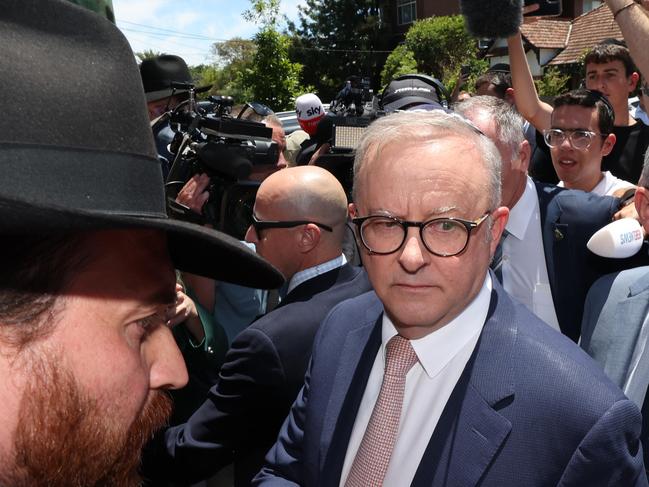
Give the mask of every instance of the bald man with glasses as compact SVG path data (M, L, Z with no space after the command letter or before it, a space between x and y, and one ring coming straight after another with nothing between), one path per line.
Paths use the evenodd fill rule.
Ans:
M154 479L174 479L184 482L196 481L209 477L233 460L235 486L249 485L252 478L261 468L265 454L275 441L281 425L301 387L310 356L314 337L320 323L335 304L371 290L363 268L348 265L342 253L342 242L348 216L346 195L341 185L331 173L316 166L301 166L280 171L268 176L259 188L255 203L252 222L245 239L255 244L257 252L269 261L284 275L287 285L282 291L282 299L277 307L242 331L234 340L226 356L218 380L202 407L184 424L168 430L152 456L156 457L157 469L150 469Z

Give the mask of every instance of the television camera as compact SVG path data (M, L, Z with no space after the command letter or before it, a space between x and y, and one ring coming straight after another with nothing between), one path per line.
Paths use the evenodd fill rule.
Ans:
M238 239L243 239L252 219L252 211L259 183L248 179L255 165L276 165L279 155L279 147L272 139L272 129L263 124L231 116L232 98L211 96L206 101L196 102L193 85L174 86L189 90L189 99L167 114L168 121L175 134L169 150L175 156L165 184L168 211L171 217L199 223L206 223ZM188 180L198 173L205 173L210 177L209 198L199 215L176 201L177 195ZM238 116L241 117L247 108L257 111L260 104L247 104Z
M396 109L403 109L409 103L429 104L437 100L437 106L446 109L449 103L449 96L444 86L436 79L422 74L410 74L395 78L378 97L369 88L369 78L352 77L348 78L345 85L331 104L330 113L319 123L316 135L319 144L328 144L327 150L321 152L315 164L327 169L335 175L344 187L350 201L353 181L353 161L356 147L364 131L376 119ZM394 82L400 83L400 89L394 90ZM430 95L422 97L423 87ZM399 100L403 101L404 106L400 106Z

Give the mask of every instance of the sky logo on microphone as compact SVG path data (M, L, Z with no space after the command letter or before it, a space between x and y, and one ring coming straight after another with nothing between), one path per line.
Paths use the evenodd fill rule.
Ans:
M633 244L634 242L643 238L642 233L639 229L633 231L620 234L620 244L623 245Z

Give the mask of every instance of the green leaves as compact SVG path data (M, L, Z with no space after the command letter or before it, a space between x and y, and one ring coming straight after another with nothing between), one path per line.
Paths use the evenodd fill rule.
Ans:
M242 73L241 81L251 92L254 100L266 104L275 111L289 110L294 108L295 98L303 92L300 83L300 74L302 70L302 65L291 61L288 55L290 41L286 35L280 33L271 26L267 26L258 32L253 39L257 48L249 68Z

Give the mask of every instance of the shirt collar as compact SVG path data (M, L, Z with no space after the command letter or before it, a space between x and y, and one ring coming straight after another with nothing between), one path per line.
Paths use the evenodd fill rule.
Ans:
M509 217L506 227L507 232L522 241L529 225L532 220L532 216L538 207L538 196L532 179L527 177L526 185L523 193L520 198L510 210Z
M429 378L435 378L476 334L480 333L485 322L490 304L492 287L492 281L489 273L487 272L482 287L477 295L469 305L455 318L444 326L420 339L411 340L411 344L423 369ZM398 332L385 312L382 321L382 336L381 355L385 364L386 343Z
M340 256L323 263L317 265L300 271L293 275L288 284L286 295L294 289L301 284L317 276L343 266L348 262L342 253Z

